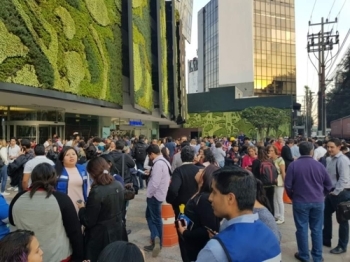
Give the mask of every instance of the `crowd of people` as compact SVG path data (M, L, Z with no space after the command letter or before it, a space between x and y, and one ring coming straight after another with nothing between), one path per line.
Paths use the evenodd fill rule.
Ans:
M2 141L0 152L1 159L0 234L0 262L10 262L24 256L29 262L54 261L144 261L143 251L127 240L131 230L126 228L127 208L140 190L146 189L146 209L145 216L150 232L150 244L142 248L156 258L162 249L163 231L161 206L164 201L172 205L175 215L180 250L183 261L282 261L280 244L282 237L278 227L285 222L283 197L285 193L293 202L293 211L298 249L294 257L300 261L310 261L308 242L308 224L311 230L312 244L311 254L313 261L322 261L322 246L331 246L332 232L332 215L337 209L338 204L350 200L350 165L348 144L337 139L326 139L322 141L310 138L286 139L282 137L261 142L252 141L242 133L237 137L207 137L190 140L185 136L175 140L171 138L147 140L145 136L133 137L110 137L104 140L94 136L86 142L75 132L70 140L62 141L56 135L40 145L26 139ZM331 251L332 255L346 252L349 236L348 221L339 221L339 243ZM8 206L4 197L10 193L5 191L19 191ZM18 231L10 232L8 223L16 227ZM10 187L6 189L7 175L11 178ZM253 238L256 245L250 245Z

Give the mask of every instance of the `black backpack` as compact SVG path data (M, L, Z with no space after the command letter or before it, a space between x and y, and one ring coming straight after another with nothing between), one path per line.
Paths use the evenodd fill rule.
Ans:
M146 158L146 150L147 146L146 145L141 143L137 143L135 146L134 156L136 161L140 162L144 162Z
M276 167L272 161L262 161L260 165L260 179L262 182L264 186L268 186L277 185L277 182L278 172Z

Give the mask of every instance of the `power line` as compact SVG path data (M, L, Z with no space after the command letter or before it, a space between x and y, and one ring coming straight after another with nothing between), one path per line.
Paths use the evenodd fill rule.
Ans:
M317 0L315 0L312 10L310 17L309 21L310 20L311 22L313 13Z
M334 0L328 15L327 20L329 18L332 10L336 1L337 0Z
M340 17L339 16L343 8L344 7L347 0L344 0L344 2L341 8L336 17Z

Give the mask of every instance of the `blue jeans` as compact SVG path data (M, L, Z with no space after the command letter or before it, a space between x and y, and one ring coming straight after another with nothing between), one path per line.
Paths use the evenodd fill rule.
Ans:
M5 192L7 183L8 176L7 171L8 167L9 166L5 165L1 168L0 174L2 183L1 182L1 187L0 191L1 193Z
M218 162L219 167L222 168L225 166L225 161L222 161Z
M142 174L139 172L137 172L137 176L139 180L140 187L138 188L143 189L144 185L143 184ZM143 163L136 161L136 163L137 169L144 170L144 163Z
M323 241L330 244L331 243L332 235L332 215L336 210L338 204L342 202L349 201L350 199L350 191L341 191L337 196L335 195L327 195L325 199L324 220L323 237ZM349 225L348 221L339 224L339 229L338 233L339 235L338 246L346 250L349 240Z
M311 254L314 262L322 262L322 250L323 244L322 233L323 219L324 207L324 203L293 203L293 213L295 225L297 230L296 235L298 250L300 258L306 261L309 261L308 231L308 227L310 227L311 233L312 247Z
M162 229L163 225L161 215L161 206L162 202L159 201L154 197L150 198L147 198L146 218L150 232L151 232L151 239L153 243L155 238L155 237L159 237L161 245L162 245Z

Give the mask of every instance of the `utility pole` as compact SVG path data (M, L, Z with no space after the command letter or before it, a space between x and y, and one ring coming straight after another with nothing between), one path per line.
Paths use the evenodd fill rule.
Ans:
M325 51L333 50L333 44L339 44L339 33L337 30L336 34L332 34L332 30L327 32L326 33L324 29L325 25L330 24L337 23L337 18L333 21L324 20L323 16L320 23L311 24L311 21L309 21L309 26L321 26L321 30L316 34L309 34L308 32L307 38L308 42L307 47L308 53L318 53L319 67L318 71L319 77L318 103L318 130L322 132L323 135L326 135L326 116L325 93L326 88L325 79L325 72L326 66L325 55Z

